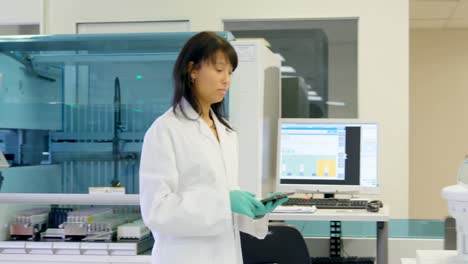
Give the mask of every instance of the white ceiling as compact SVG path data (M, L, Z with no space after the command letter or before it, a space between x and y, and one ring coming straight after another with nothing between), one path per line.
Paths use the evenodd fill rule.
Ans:
M468 0L410 0L410 28L468 28Z

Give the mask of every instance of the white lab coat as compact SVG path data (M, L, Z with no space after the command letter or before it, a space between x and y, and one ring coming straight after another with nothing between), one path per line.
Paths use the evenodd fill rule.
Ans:
M144 222L151 230L155 238L155 243L152 253L152 264L222 264L243 264L240 246L239 230L263 239L266 235L268 221L267 217L258 220L254 220L243 215L233 214L230 209L229 190L238 189L238 154L236 133L228 129L212 114L219 137L219 143L208 126L198 115L185 99L181 103L189 117L196 120L188 120L181 114L176 116L171 109L157 119L146 133L143 145L140 168L140 196L142 217Z

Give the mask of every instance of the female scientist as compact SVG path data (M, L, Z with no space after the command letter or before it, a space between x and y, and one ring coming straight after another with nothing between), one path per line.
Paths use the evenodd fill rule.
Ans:
M237 55L232 46L223 38L211 32L201 32L190 38L181 51L174 66L173 75L175 90L172 108L156 119L145 135L142 152L140 170L140 195L142 216L145 224L150 228L155 238L152 256L153 264L180 264L184 263L199 264L242 264L239 230L260 238L264 238L267 233L268 217L256 219L270 212L288 198L262 205L251 193L239 190L238 181L238 157L236 133L231 126L222 116L224 97L231 83L231 75L237 66Z

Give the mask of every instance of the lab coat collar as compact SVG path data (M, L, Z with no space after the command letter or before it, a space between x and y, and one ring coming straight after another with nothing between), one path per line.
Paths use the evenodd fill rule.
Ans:
M219 140L219 143L218 141L207 124L203 121L199 114L195 112L195 111L188 101L183 97L181 104L188 117L195 120L196 123L201 134L220 147L220 151L221 157L223 161L224 169L227 177L226 165L229 161L229 150L226 144L228 139L227 136L228 128L222 124L211 108L210 109L210 113L216 128ZM231 180L225 179L229 182Z
M201 120L200 116L194 109L190 103L183 97L182 96L182 100L181 100L179 105L176 110L176 111L182 115L183 115L181 109L183 109L185 113L190 119L195 120L195 119L199 121Z
M177 111L179 113L183 116L182 112L181 112L180 108L182 108L188 117L193 120L198 124L200 132L204 135L212 139L216 140L215 137L208 126L185 98L182 99L178 108ZM218 134L219 140L219 144L225 142L226 137L226 133L229 129L223 125L219 120L212 109L210 107L210 113L212 117L216 127Z
M212 117L216 127L219 139L219 141L221 144L225 142L226 138L226 133L228 130L228 128L221 123L217 117L212 109L210 108L211 117Z

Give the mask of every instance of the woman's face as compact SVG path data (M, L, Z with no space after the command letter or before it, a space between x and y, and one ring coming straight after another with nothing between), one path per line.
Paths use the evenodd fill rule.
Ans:
M219 51L215 55L215 61L209 60L201 62L200 66L194 68L191 72L191 79L194 80L194 93L198 100L203 104L208 104L210 105L222 101L231 83L232 66L227 59L223 52Z

